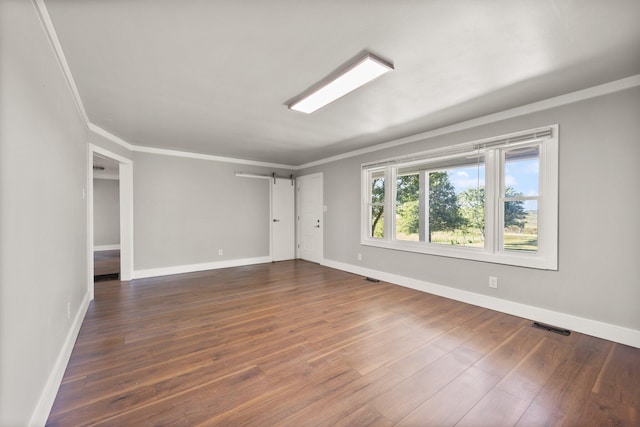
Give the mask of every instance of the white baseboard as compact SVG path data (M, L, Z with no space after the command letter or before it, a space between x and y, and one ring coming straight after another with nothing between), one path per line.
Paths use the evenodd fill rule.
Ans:
M84 297L76 314L66 337L65 341L38 401L29 423L30 426L44 426L51 410L60 386L73 349L83 321L90 303L90 297L88 291Z
M255 264L268 263L272 261L270 256L264 257L237 259L228 260L186 265L164 267L140 270L134 270L132 277L133 279L137 279L154 277L186 273L225 268L243 266Z
M459 301L528 319L541 322L634 347L640 348L640 331L572 315L475 293L381 271L331 260L325 259L322 264L329 267L368 277L374 278L398 285Z
M112 245L104 245L94 246L94 252L101 251L116 250L120 250L120 244L116 244Z

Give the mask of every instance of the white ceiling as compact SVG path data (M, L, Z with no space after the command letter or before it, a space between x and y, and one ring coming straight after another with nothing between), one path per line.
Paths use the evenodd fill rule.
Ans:
M131 144L293 165L301 164L623 78L640 73L640 0L321 0L226 0L44 0L90 121ZM396 70L311 115L288 110L285 103L335 70L366 49L394 63Z
M96 153L94 153L93 158L93 177L97 179L119 179L119 162ZM94 169L97 167L103 169Z

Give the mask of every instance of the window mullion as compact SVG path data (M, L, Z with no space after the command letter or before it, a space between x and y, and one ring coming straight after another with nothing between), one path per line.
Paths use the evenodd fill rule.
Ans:
M389 196L385 198L385 206L384 208L387 213L384 225L385 233L385 240L391 241L395 240L396 216L396 202L397 192L396 188L397 170L395 166L389 166L385 168L385 194Z
M499 181L500 171L500 166L497 157L497 150L488 150L485 154L485 250L491 253L496 253L498 246L498 233L499 227L498 218L499 204L497 199L499 194L500 180Z
M428 228L429 226L429 201L428 178L428 173L424 170L419 172L419 241L423 242L428 241L427 237L429 232Z

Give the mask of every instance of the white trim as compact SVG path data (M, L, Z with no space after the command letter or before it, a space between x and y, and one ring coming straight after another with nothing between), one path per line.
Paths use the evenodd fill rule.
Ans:
M86 204L87 244L87 290L90 300L94 300L94 191L93 168L94 147L90 144L87 144L87 169L86 198L87 206Z
M132 164L132 159L127 158L112 152L106 149L92 143L88 143L92 151L101 155L117 161L121 163ZM93 165L93 157L91 157L91 162ZM91 168L92 174L93 172L93 168Z
M133 152L135 146L124 140L118 137L98 126L90 122L88 125L89 130L96 134L105 138Z
M184 265L137 270L133 272L132 279L138 279L187 273L225 268L243 266L257 264L268 263L272 262L270 255L269 256L260 257L228 260L203 263L196 264Z
M86 126L89 126L90 122L72 74L56 32L46 6L43 0L32 0L44 29L53 49L55 56L64 76L73 98L78 109Z
M361 181L361 245L479 261L548 270L558 270L557 240L558 232L558 124L533 129L462 144L456 144L436 149L384 160L362 164ZM428 170L428 162L437 162L442 159L463 159L471 148L492 141L505 141L483 149L486 158L485 179L485 226L485 246L481 248L460 246L432 244L424 241L402 241L395 238L395 221L385 221L384 238L370 237L371 218L370 209L372 205L371 184L373 173L384 173L385 181L385 199L384 210L388 218L393 218L396 214L396 169L415 164L423 165L422 170ZM495 197L503 192L504 158L503 150L509 147L535 145L540 147L540 194L536 197L539 202L538 209L538 219L542 225L538 237L538 251L534 253L502 250L503 215L501 198ZM525 140L510 145L509 139L524 135L532 137L542 131L546 136L542 139L529 141ZM498 164L494 164L495 153L502 153Z
M345 263L325 259L322 265L348 272L385 281L390 283L482 307L516 316L549 324L638 348L640 348L640 331L573 315L493 297L407 277Z
M353 157L394 147L424 140L500 121L554 108L632 88L640 85L640 74L622 79L548 99L476 118L406 137L397 139L371 146L296 166L296 170L303 169Z
M295 207L295 257L298 259L305 259L301 257L301 250L302 242L301 240L302 234L301 214L302 208L301 204L302 198L300 194L300 183L302 183L308 179L319 178L320 186L319 190L321 199L320 206L320 212L321 221L320 228L319 247L320 252L318 260L309 260L307 261L322 263L324 258L324 241L325 213L326 204L324 206L324 176L322 172L313 173L296 177L295 190L294 189Z
M293 170L297 169L295 166L289 165L257 161L211 155L167 149L142 146L133 146L133 151L138 152L155 154L187 158L204 160L238 164L276 168Z
M134 246L133 223L133 161L89 142L87 152L87 284L90 300L94 299L94 221L93 200L94 196L93 181L93 159L94 152L119 162L119 175L120 189L119 193L120 203L120 248L121 252L120 263L121 281L130 281L133 270L133 250Z
M120 185L119 190L120 216L120 279L123 281L128 281L132 279L134 264L134 203L133 180L133 162L121 162L119 168L119 179Z
M87 291L80 305L68 332L64 343L46 383L41 393L37 404L29 422L29 426L45 425L52 408L66 369L84 318L90 303L90 296Z
M120 248L120 244L113 244L111 245L104 245L94 246L94 252L105 251L115 250L119 250Z
M273 255L274 253L274 248L273 227L273 219L274 215L273 212L273 190L274 182L269 180L269 257L271 262L275 262ZM294 198L295 196L295 186L294 188ZM295 211L294 213L294 220L295 218ZM295 249L294 251L294 258L295 256ZM295 220L294 222L294 228L295 226Z
M93 175L93 179L110 180L115 181L119 180L119 175L115 173L111 173L102 171L94 170Z

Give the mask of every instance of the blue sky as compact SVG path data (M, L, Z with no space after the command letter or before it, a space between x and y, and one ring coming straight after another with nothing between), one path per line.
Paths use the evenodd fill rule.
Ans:
M520 160L507 162L505 169L505 180L506 186L513 187L516 191L528 196L537 195L538 191L539 165L539 159L518 159ZM485 178L484 167L470 166L454 169L449 171L450 180L456 189L456 194L478 186L484 186L485 182ZM536 201L525 201L525 209L535 209Z

